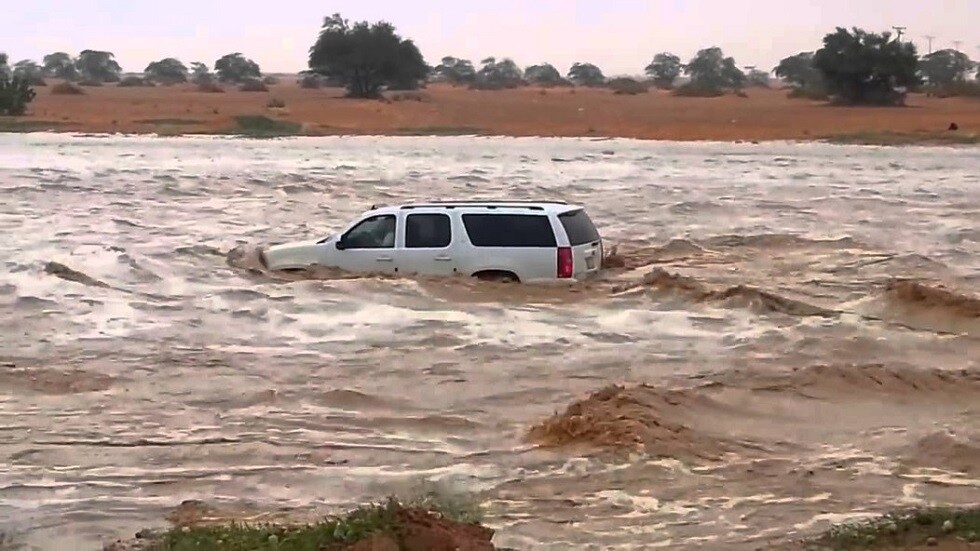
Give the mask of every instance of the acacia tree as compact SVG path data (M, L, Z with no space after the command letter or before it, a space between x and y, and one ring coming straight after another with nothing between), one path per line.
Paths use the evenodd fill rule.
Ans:
M5 52L0 52L0 75L10 75L9 60L8 54L4 53Z
M455 85L466 84L474 82L476 78L476 71L471 61L464 59L460 59L450 56L442 57L441 63L434 68L433 72L440 77L449 82Z
M568 72L568 79L575 84L580 86L595 87L604 85L606 81L606 77L598 66L590 63L581 63L577 62L572 65Z
M363 21L351 25L338 14L325 18L317 41L310 49L308 63L311 71L342 83L347 89L349 98L379 98L381 87L395 85L400 88L417 87L426 78L430 70L417 46L410 40L401 38L390 23L382 21L373 24Z
M505 58L498 61L495 57L488 57L481 61L482 66L477 74L476 87L483 89L491 89L514 88L524 83L523 76L523 72L515 62L509 58Z
M82 50L75 62L75 66L85 81L97 83L119 82L122 70L120 66L115 60L113 53L105 51L91 50Z
M144 70L145 75L152 80L167 84L183 83L187 81L188 73L188 69L182 62L175 58L165 58L161 60L152 62Z
M711 47L698 51L694 58L685 66L684 71L691 77L691 86L702 90L715 91L731 88L739 88L745 83L746 77L737 66L733 57L725 57L723 51L717 47Z
M537 65L528 66L524 71L525 79L529 82L541 85L556 85L565 82L560 73L554 66L548 63Z
M880 34L870 33L855 27L851 32L844 28L838 27L834 33L827 34L823 41L824 46L814 54L814 66L820 71L829 91L841 102L851 104L895 105L903 103L905 96L895 88L913 86L919 84L917 51L913 43L893 40L888 32Z
M33 86L44 86L44 70L39 64L31 60L22 60L14 64L11 72L12 76L18 77L23 79Z
M951 49L943 49L924 56L919 63L920 71L930 84L943 86L958 82L964 82L975 64L967 55L959 51Z
M658 88L669 89L680 75L683 69L683 65L678 56L668 52L663 52L654 56L653 60L645 69L646 74L652 78L654 83Z
M240 52L234 52L221 57L215 62L214 67L216 73L219 79L223 82L240 83L247 80L261 78L262 73L258 64L252 60L243 56Z
M79 72L75 62L69 54L64 52L55 52L45 56L42 61L45 75L48 75L52 77L72 81L77 80L79 76Z

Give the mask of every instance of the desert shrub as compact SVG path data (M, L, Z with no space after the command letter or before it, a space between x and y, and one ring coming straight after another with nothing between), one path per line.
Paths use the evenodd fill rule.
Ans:
M391 100L395 102L411 101L422 102L426 102L430 100L429 96L423 93L417 92L400 92L391 95Z
M244 115L235 117L237 127L235 131L240 134L258 137L269 137L295 135L301 131L302 125L296 122L271 119L262 115Z
M99 87L103 86L103 82L99 80L87 79L78 81L79 86L92 87Z
M631 78L621 77L612 80L608 82L607 87L613 90L616 95L635 95L649 92L648 91L648 85L637 81Z
M52 86L51 93L55 95L81 95L86 94L84 90L75 84L68 82L63 82Z
M267 105L266 103L267 108L284 108L286 105L284 101L280 98L273 97L268 100Z
M268 92L268 88L261 80L255 79L247 79L240 84L239 90L243 92Z
M308 89L319 89L322 85L321 79L316 75L304 75L299 81L301 88Z
M735 91L735 95L740 98L747 98L749 97L747 93L743 90L739 89Z
M11 77L6 72L0 72L0 116L20 116L25 114L28 104L32 102L36 95L28 80L17 76Z
M121 79L117 85L117 86L122 87L150 87L154 86L154 83L150 81L134 75L130 75L132 76L127 76Z
M828 100L828 95L825 90L810 88L792 87L786 97L793 99L805 99L817 101L824 101Z
M719 88L698 85L690 82L674 89L673 94L680 97L704 97L708 98L713 97L719 97L724 95L725 91Z
M527 82L522 79L510 79L506 80L479 80L471 84L469 88L474 90L491 91L510 89L515 89L519 87L526 86Z
M976 97L980 98L980 81L955 81L945 85L930 86L924 90L929 95L941 98L954 97Z
M268 86L272 86L280 84L280 80L278 77L269 75L263 78L262 83Z
M215 82L211 81L202 81L197 85L197 89L199 92L212 93L222 93L226 91L219 85Z

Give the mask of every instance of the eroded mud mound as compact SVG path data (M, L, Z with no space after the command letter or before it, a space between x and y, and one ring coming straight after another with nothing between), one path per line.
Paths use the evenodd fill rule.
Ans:
M44 267L44 272L64 280L82 284L88 286L102 288L111 288L108 284L93 278L79 271L73 269L63 264L49 260Z
M694 431L684 420L691 408L710 406L710 400L687 390L667 391L644 385L639 387L610 386L572 404L564 411L531 428L526 436L528 440L543 447L566 447L625 452L642 452L657 456L683 458L718 459L732 447L728 442Z
M718 290L712 289L697 280L677 274L672 274L659 267L645 274L639 285L627 284L616 289L617 293L629 292L641 289L651 290L658 293L668 293L682 296L686 299L696 303L711 303L728 308L747 308L759 313L781 313L796 316L812 316L831 317L837 315L836 312L803 302L791 299L750 286L738 285Z
M892 281L885 287L885 295L894 305L919 308L936 311L941 311L949 315L971 319L980 319L980 297L972 296L939 286L931 286L920 282L910 281Z
M377 527L378 532L351 543L335 543L316 548L334 551L493 551L497 549L492 542L495 531L479 524L455 521L433 512L404 506L398 503L391 503L385 507L384 514L389 519ZM167 516L168 521L176 528L197 528L210 526L239 525L275 525L284 527L314 525L325 520L321 518L302 518L243 510L221 509L196 500L190 500L182 503ZM143 530L132 540L119 540L105 546L106 551L146 551L160 548L166 537L164 533Z
M908 465L931 468L946 469L972 476L980 476L980 443L968 441L945 432L936 432L918 440L905 460Z
M613 245L607 252L603 259L603 267L615 270L630 270L644 267L655 263L675 261L710 254L712 253L693 241L682 239L675 239L662 246L652 247L625 248L621 249L619 245Z
M13 392L21 393L30 392L41 394L60 395L102 391L111 387L114 382L113 378L106 375L75 369L60 370L51 368L33 367L18 367L12 364L0 364L0 395Z
M879 364L860 365L822 365L799 368L787 373L758 374L733 371L724 377L729 385L760 391L784 392L831 400L852 399L856 396L872 398L876 395L887 395L890 400L912 400L920 398L934 399L938 396L945 399L975 397L980 401L980 372L961 371L949 371L936 369L922 370L890 367Z
M844 249L865 248L865 245L849 237L845 237L837 239L814 239L788 234L773 234L739 235L721 235L704 240L708 247L727 248L780 249L814 249L819 248Z

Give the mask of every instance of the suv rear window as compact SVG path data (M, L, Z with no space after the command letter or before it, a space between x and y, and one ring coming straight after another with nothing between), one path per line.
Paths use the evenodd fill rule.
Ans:
M546 215L492 214L463 214L462 219L464 226L472 244L478 247L557 247L557 242L549 220Z
M576 246L599 241L600 237L591 219L583 209L581 209L557 215L564 228L568 237L571 246Z

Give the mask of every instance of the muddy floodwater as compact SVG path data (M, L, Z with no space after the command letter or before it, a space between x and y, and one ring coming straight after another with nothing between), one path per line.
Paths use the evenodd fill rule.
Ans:
M976 503L980 490L980 149L884 148L789 144L686 144L608 140L456 138L329 138L262 141L219 138L136 138L31 134L0 136L0 533L38 549L93 549L145 527L165 526L165 515L184 499L260 511L333 512L429 480L469 493L484 505L497 545L519 549L757 548L778 537L810 534L836 522L904 505ZM263 273L250 259L256 246L329 235L375 202L481 197L566 200L585 204L616 257L603 279L563 289L444 280Z

